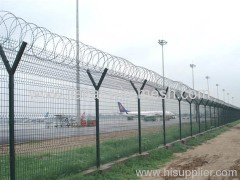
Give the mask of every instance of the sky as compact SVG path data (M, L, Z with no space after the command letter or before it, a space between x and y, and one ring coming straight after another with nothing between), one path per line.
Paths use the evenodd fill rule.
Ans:
M200 90L207 90L207 83L206 76L210 76L209 83L210 95L217 98L217 92L216 83L219 83L219 98L223 100L223 93L222 89L225 89L225 101L228 102L227 92L229 95L229 102L240 107L240 86L238 82L240 63L240 34L239 36L240 28L239 21L240 13L239 8L240 2L236 0L198 0L134 0L79 0L79 33L80 41L114 55L121 57L130 61L136 65L145 67L161 74L162 74L161 47L158 43L158 39L165 39L168 43L164 47L165 69L165 76L173 80L180 81L192 87L192 73L189 65L192 63L197 64L194 70L195 82L195 89ZM70 0L0 0L0 10L10 11L17 16L34 23L60 35L76 39L76 0Z

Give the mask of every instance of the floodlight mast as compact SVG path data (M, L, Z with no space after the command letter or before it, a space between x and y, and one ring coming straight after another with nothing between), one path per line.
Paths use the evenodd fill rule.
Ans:
M210 77L208 76L204 77L207 79L207 84L208 92L208 96L210 94L209 89L209 81Z
M225 89L222 89L223 93L223 100L225 103Z
M162 73L163 79L163 88L165 92L165 81L164 66L164 55L163 46L167 44L167 41L163 40L159 40L158 42L162 47L162 71L163 75ZM165 111L165 98L162 98L162 103L163 119L163 134L164 138L163 140L164 140L163 144L166 145L165 125L165 118L166 120Z
M78 0L76 0L76 87L77 91L76 95L77 107L76 106L77 114L77 120L76 118L77 124L78 122L80 127L81 122L80 115L81 117L80 102L80 69L79 52L79 21L78 4Z
M190 64L190 66L192 69L192 78L193 90L195 89L194 86L194 68L197 66L194 64Z
M229 93L227 93L228 97L228 105L229 103Z
M219 100L219 96L218 89L219 84L216 84L217 90L217 97Z
M163 75L162 73L163 77L163 87L165 90L165 79L164 66L164 55L163 46L167 44L167 41L163 40L159 40L158 42L162 47L162 71Z

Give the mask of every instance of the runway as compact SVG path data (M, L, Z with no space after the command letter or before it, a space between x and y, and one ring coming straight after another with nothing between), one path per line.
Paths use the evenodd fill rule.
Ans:
M45 123L15 123L15 144L23 143L27 143L40 140L44 140L69 137L94 134L96 133L96 127L54 127L54 126L47 128ZM100 119L100 133L116 132L120 131L138 129L138 123L137 119L132 120L128 120L124 118L111 120L107 119ZM0 145L9 145L9 126L6 124L0 124ZM158 120L154 121L147 121L141 120L141 127L144 128L162 126L162 121ZM180 123L178 118L177 118L166 121L166 126ZM191 121L188 119L182 119L182 123L187 123Z

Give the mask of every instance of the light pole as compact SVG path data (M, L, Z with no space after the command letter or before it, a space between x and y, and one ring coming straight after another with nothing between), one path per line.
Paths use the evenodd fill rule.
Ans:
M223 100L225 103L225 89L222 89L223 93Z
M194 91L194 68L197 66L194 64L190 64L190 66L192 69L192 79L193 89Z
M167 41L163 40L159 40L158 42L162 47L162 69L163 83L163 88L165 88L165 79L164 66L164 55L163 46L167 44Z
M234 97L232 97L232 105L234 102Z
M210 95L209 88L209 81L210 77L208 76L204 77L207 79L207 85L208 91L208 95Z
M228 105L229 103L229 93L227 93L228 97Z
M217 97L219 100L219 96L218 89L219 84L216 84L217 90Z
M163 40L159 40L158 42L162 47L162 65L163 81L163 88L165 92L165 81L164 66L164 55L163 46L167 44L167 41ZM163 130L164 142L163 142L165 146L166 144L166 139L165 124L165 98L162 98L162 103L163 119Z
M78 0L76 0L76 87L77 91L76 95L77 93L76 100L77 102L76 103L77 107L76 105L77 115L77 123L79 123L79 127L81 125L81 121L80 117L81 115L80 110L81 112L80 107L80 69L79 52L79 21L78 4Z
M195 89L194 86L194 68L197 66L194 64L190 64L190 66L192 69L192 77L193 91ZM194 112L194 113L196 116L196 121L197 123L197 115L196 115L197 111L197 105L195 105Z

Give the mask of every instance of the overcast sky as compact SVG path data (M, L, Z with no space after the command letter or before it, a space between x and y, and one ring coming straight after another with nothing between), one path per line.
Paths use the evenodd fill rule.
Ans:
M240 28L239 21L240 13L239 9L240 5L240 1L226 0L203 0L199 1L193 0L112 0L79 0L79 25L80 39L83 43L88 44L114 55L122 57L130 61L139 66L143 66L162 74L161 57L161 46L157 43L159 39L164 39L169 43L164 47L165 63L165 75L169 78L182 82L192 87L192 80L190 64L192 63L196 64L195 73L195 89L200 90L207 89L206 75L210 76L209 82L211 95L216 97L216 83L220 83L219 92L219 98L223 99L223 88L230 93L230 104L234 96L234 105L240 106L240 86L238 81L240 73ZM0 9L9 11L17 16L41 26L45 27L51 31L75 39L76 29L75 31L76 0L0 0ZM229 101L225 93L225 101Z

